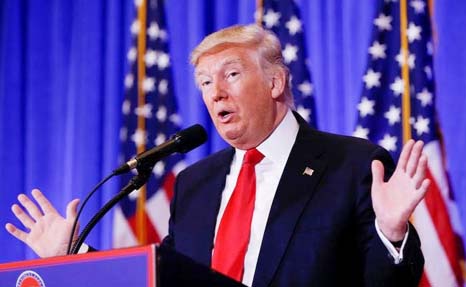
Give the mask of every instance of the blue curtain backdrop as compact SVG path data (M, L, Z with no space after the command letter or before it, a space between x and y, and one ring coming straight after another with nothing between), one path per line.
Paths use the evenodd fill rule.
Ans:
M7 222L16 222L9 208L19 193L28 192L35 187L41 188L63 214L68 201L76 197L83 198L94 185L117 165L121 103L123 98L123 81L126 70L126 52L130 43L129 27L134 15L133 0L118 1L106 0L50 1L28 0L2 0L0 4L0 181L0 246L0 263L34 257L34 253L8 234L2 226ZM319 129L344 134L352 134L356 117L356 104L360 96L373 18L377 10L376 1L302 0L297 2L301 9L315 88ZM191 49L207 34L220 28L239 23L252 23L255 9L255 0L222 1L206 0L168 0L166 6L176 93L185 127L200 122L211 132L210 141L187 156L191 163L226 145L215 132L192 78L193 70L188 61ZM466 150L466 91L466 36L463 29L466 25L466 2L446 0L435 6L434 13L437 44L435 58L437 89L437 107L446 142L447 162L463 222L466 222ZM89 242L100 249L111 248L111 217L109 213L90 235ZM119 182L115 180L105 186L89 204L83 216L84 223L115 193Z

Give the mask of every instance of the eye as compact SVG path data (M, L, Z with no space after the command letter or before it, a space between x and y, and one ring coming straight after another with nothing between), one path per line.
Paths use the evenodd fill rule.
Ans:
M201 86L204 87L205 87L211 84L211 81L209 80L205 80L201 82Z
M240 72L234 71L232 73L231 71L228 75L228 77L231 77L229 78L234 77L235 77L240 74L238 73Z

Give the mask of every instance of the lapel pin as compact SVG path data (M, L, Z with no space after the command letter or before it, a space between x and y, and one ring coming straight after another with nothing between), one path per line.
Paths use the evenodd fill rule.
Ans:
M305 170L304 170L302 175L305 175L312 176L314 172L314 170L308 167L306 167Z

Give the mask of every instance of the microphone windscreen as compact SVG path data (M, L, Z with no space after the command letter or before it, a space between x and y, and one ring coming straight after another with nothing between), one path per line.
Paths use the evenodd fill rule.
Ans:
M181 131L175 135L176 141L180 141L179 148L178 152L185 153L199 146L207 141L207 134L205 129L199 124L196 124L192 126Z

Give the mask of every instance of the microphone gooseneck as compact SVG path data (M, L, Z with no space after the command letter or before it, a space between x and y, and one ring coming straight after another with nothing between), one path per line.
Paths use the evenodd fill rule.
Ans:
M207 133L201 125L197 124L186 129L182 130L173 136L166 142L142 153L114 170L110 175L96 185L93 190L89 193L81 206L73 224L72 230L70 236L67 250L67 254L76 254L86 238L92 229L97 223L115 204L134 190L138 189L148 181L155 163L161 159L170 155L176 152L181 153L185 153L203 144L207 139ZM132 178L128 184L114 197L108 202L104 206L90 221L83 230L74 245L72 244L79 217L85 205L96 190L112 177L116 175L120 175L133 169L138 169L138 174Z
M106 213L117 203L124 197L133 191L140 188L147 182L150 177L152 171L152 167L150 166L145 168L138 168L138 174L134 176L126 186L121 189L121 191L102 207L94 216L85 227L72 248L70 254L77 254L80 248L87 236L93 228Z

